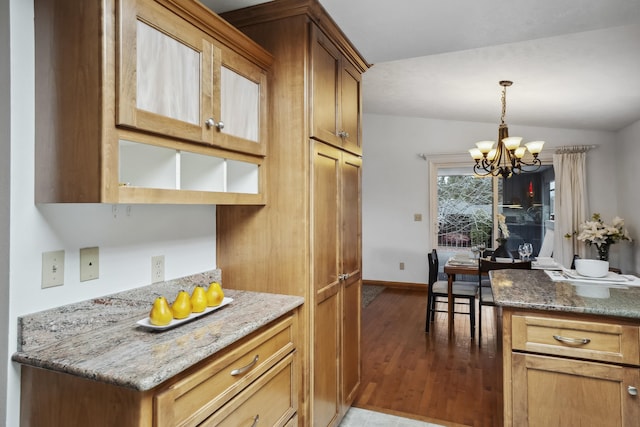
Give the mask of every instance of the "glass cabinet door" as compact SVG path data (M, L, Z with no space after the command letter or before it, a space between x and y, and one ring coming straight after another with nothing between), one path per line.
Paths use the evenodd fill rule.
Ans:
M220 51L209 37L194 26L176 16L160 5L150 0L122 1L119 15L121 32L117 41L119 59L117 101L117 124L192 141L210 143L218 129L210 124L219 122L219 110L214 103L216 82L214 76L215 63L220 64Z
M220 79L220 115L223 125L220 129L220 136L219 141L213 142L223 147L252 154L266 155L267 124L266 95L266 73L261 69L250 63L232 52L223 51Z

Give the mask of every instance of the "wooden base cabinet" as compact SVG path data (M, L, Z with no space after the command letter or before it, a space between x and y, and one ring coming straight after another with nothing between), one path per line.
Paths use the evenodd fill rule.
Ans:
M504 426L614 426L627 427L636 426L640 417L640 397L637 392L640 387L640 356L638 351L640 340L640 326L628 322L576 315L517 312L505 310L503 314L504 340Z
M78 426L113 427L242 426L258 425L283 426L295 425L298 406L298 391L300 378L295 344L297 337L297 314L279 320L252 334L226 349L151 390L141 391L29 366L22 366L21 382L21 427L61 427Z
M269 135L268 204L263 207L220 206L217 210L217 264L225 273L225 287L299 295L306 299L301 311L300 358L304 377L298 414L299 426L337 426L356 396L360 381L361 198L361 144L360 75L369 67L322 7L316 0L279 0L221 15L274 55L269 93L272 122ZM351 74L350 80L342 75L347 68ZM350 137L337 135L347 128Z
M272 60L271 55L198 2L170 0L108 0L101 2L85 2L80 8L75 0L35 0L36 86L36 203L119 203L264 204L265 156L267 152L267 75Z

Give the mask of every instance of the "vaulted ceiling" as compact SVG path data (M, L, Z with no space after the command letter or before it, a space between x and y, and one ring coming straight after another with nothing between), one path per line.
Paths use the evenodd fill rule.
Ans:
M368 113L483 122L499 122L501 109L499 80L511 80L515 82L507 91L507 121L511 126L520 125L616 131L640 119L640 0L485 0L481 2L468 0L450 0L438 2L419 0L319 0L366 59L374 65L364 76L364 111ZM259 0L202 0L215 11L221 12L263 2Z

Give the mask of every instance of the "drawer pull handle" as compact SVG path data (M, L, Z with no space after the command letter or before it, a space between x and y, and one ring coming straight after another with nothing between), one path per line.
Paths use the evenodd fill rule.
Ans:
M259 356L260 355L256 355L252 361L250 363L243 367L232 370L230 374L233 376L241 375L250 369L258 362Z
M256 427L258 424L259 419L259 415L256 415L252 424L251 427Z
M636 387L632 386L628 386L628 393L632 396L636 396L638 395L638 391Z
M588 338L573 338L565 337L557 335L553 335L553 338L558 341L566 344L575 345L584 345L589 344L591 340Z

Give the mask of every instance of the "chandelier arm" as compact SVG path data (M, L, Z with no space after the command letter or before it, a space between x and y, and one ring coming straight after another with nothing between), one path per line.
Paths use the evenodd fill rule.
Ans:
M491 171L487 170L482 164L478 163L476 163L473 168L474 172L475 175L483 177L487 176L492 175Z
M534 160L530 163L529 163L521 159L520 159L519 163L526 166L536 166L540 167L542 164L541 160L537 157L533 159Z

